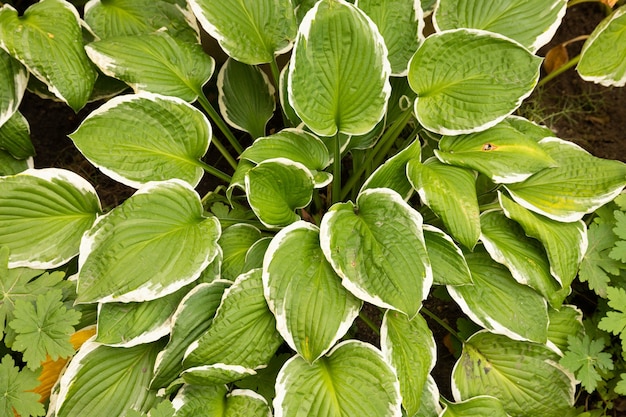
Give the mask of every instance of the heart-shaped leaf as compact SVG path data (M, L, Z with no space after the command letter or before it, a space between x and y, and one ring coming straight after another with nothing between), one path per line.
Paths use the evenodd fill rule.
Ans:
M378 350L370 345L359 341L349 340L339 344L326 356L311 364L299 356L295 356L284 364L277 378L276 387L276 396L273 403L276 417L303 415L315 417L365 416L369 415L383 417L401 417L401 400L397 378Z
M473 248L480 235L480 229L479 210L475 185L475 174L470 170L441 163L435 158L430 158L422 164L416 158L408 162L407 169L407 174L411 183L418 193L422 201L432 209L443 221L450 233L460 242L468 248Z
M583 46L579 63L576 68L581 77L586 80L595 82L605 86L613 86L620 87L626 85L626 64L622 58L620 53L615 53L615 45L623 45L626 40L626 6L621 6L612 14L601 22L594 30Z
M28 71L16 60L0 48L0 127L2 127L13 115L16 112L24 94L28 80ZM0 40L0 47L2 47L2 43Z
M556 166L556 162L540 146L535 139L526 136L512 126L506 120L482 132L456 136L444 136L439 143L439 150L435 150L435 154L439 160L445 163L473 169L487 176L495 183L512 183L522 181L539 171L546 168Z
M240 275L233 285L224 292L224 296L211 326L199 339L190 346L186 352L183 364L185 369L206 365L218 364L237 365L245 368L254 369L266 366L280 345L283 341L276 329L276 322L268 307L263 294L262 273L260 269L256 269L244 274Z
M389 189L369 189L358 196L356 206L350 202L334 204L323 217L320 225L321 247L326 257L342 280L342 284L357 297L380 307L397 310L413 318L421 307L421 301L426 298L432 282L432 273L422 231L422 216L405 202L401 196Z
M291 0L190 0L189 3L195 15L205 31L218 40L219 44L229 56L243 63L250 65L273 62L275 55L287 52L292 46L292 42L296 35L297 27L293 6Z
M17 175L0 177L0 246L6 246L10 249L9 267L13 268L22 266L37 269L51 269L62 265L78 254L82 235L92 226L101 209L99 200L95 190L87 181L73 172L54 168L37 170L31 169Z
M137 188L150 181L159 181L178 178L188 182L195 187L200 181L204 172L200 159L207 151L212 132L210 124L202 112L180 99L148 93L140 93L135 95L125 95L114 98L89 115L75 132L69 135L83 155L97 167L110 177L126 185Z
M200 44L192 44L175 39L166 32L158 32L149 34L109 38L91 43L86 46L86 50L90 58L100 69L106 75L122 80L131 86L135 92L145 91L164 95L177 97L189 102L194 102L202 92L202 87L211 78L215 65L214 60L204 52Z
M534 416L557 417L564 416L574 403L575 383L573 376L558 365L559 357L543 344L512 340L504 336L492 334L484 331L474 335L464 344L463 351L453 370L452 381L452 390L456 401L462 401L476 396L487 395L498 398L510 416ZM541 389L537 389L537 380L542 380Z
M314 187L314 179L310 171L302 164L283 158L278 158L264 161L248 171L245 176L245 184L247 197L251 207L262 223L269 227L277 227L289 225L301 218L293 211L308 205L311 200Z
M249 147L242 153L241 158L249 160L257 164L269 159L281 158L285 158L302 164L312 171L320 171L326 168L330 163L330 157L328 149L322 141L314 135L303 130L288 128L281 131L270 136L259 138Z
M173 37L189 43L196 43L200 41L199 29L191 13L170 1L156 0L90 0L85 5L85 11L84 18L91 30L101 39L106 39L114 37L139 35L151 33L165 29Z
M568 288L576 276L580 264L587 250L588 242L586 224L581 220L570 223L559 222L535 213L521 206L503 194L499 193L500 204L507 216L521 225L526 235L540 241L546 250L550 264L550 270L552 275L564 288Z
M595 157L574 143L555 138L545 138L540 143L545 151L558 163L557 167L545 169L535 174L523 182L506 185L506 188L516 202L530 210L561 222L574 222L580 220L585 214L590 213L612 200L619 194L626 185L626 163L614 160L607 160Z
M395 368L399 381L403 407L410 416L416 415L420 408L424 389L427 387L427 380L430 372L434 367L436 359L436 345L432 334L426 322L421 315L417 315L410 321L405 315L389 310L384 315L381 327L381 349L387 361Z
M344 0L322 0L309 10L300 26L291 60L288 78L289 101L298 115L311 130L320 136L331 136L339 132L350 134L363 134L371 131L384 116L391 90L389 82L390 68L385 43L376 26L361 10Z
M289 345L311 364L327 352L349 329L360 310L362 302L346 290L341 284L341 280L324 257L319 241L319 229L310 223L299 221L280 231L273 239L264 257L263 280L265 295L270 309L276 317L278 330Z
M506 268L492 260L487 253L479 252L465 255L468 265L472 273L473 285L455 286L448 286L447 288L451 296L472 321L496 333L505 335L517 340L530 340L545 344L547 339L548 317L546 300L529 287L517 283Z
M172 322L169 342L163 350L157 356L154 368L154 376L150 385L152 389L164 388L176 378L183 370L182 362L185 350L203 333L209 328L223 295L224 290L230 286L230 282L218 280L209 284L202 283L193 288L182 300L172 317Z
M199 195L187 184L177 179L164 182L149 183L123 203L101 218L91 230L82 237L80 254L77 293L77 302L82 303L119 301L120 302L147 301L165 296L196 280L217 254L217 243L220 233L219 221L215 218L205 218Z
M248 132L255 139L265 135L265 126L273 115L276 105L274 96L275 89L264 72L255 66L245 64L229 58L219 71L217 80L219 107L220 111L226 122L234 128Z
M538 79L541 59L531 53L521 45L497 34L475 29L458 29L437 33L426 38L409 63L408 79L411 87L417 94L414 107L418 121L429 130L444 135L455 135L482 131L497 124L513 112L532 91Z
M393 76L405 76L407 72L408 62L418 47L418 43L423 37L422 33L424 28L423 12L417 1L413 0L358 0L355 4L372 19L379 29L388 49L388 55Z
M96 78L96 73L83 47L83 40L78 13L73 5L63 0L43 0L27 8L23 16L19 16L16 10L6 3L0 10L0 46L21 62L30 72L47 85L49 90L57 97L68 104L75 111L81 109L90 97Z
M129 348L121 348L111 347L92 342L86 342L70 363L60 379L58 396L51 397L50 408L57 417L74 417L85 416L86 404L90 415L101 417L116 415L122 415L128 410L142 407L146 402L156 399L156 392L148 389L149 383L152 376L152 369L156 355L163 345L159 343L144 344Z
M564 299L570 292L570 287L562 288L556 280L550 275L550 266L545 251L537 241L526 236L521 226L515 222L507 218L502 211L493 210L485 212L481 215L481 239L486 249L494 260L506 266L515 280L521 284L527 285L534 289L550 302L552 307L559 308Z
M496 4L489 0L477 0L470 2L459 2L451 0L440 0L433 16L433 23L437 31L450 29L467 28L481 29L502 34L522 44L532 52L536 52L539 48L551 40L565 15L567 6L567 0L513 0Z

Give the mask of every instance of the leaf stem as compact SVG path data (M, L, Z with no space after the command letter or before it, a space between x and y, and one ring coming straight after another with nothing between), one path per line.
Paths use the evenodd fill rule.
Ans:
M218 169L212 166L207 164L203 161L198 161L200 166L208 173L220 179L221 179L227 183L231 182L232 177Z
M380 331L379 329L374 322L361 311L360 313L359 311L359 317L376 335L380 335Z
M580 61L581 55L579 55L569 60L567 63L566 63L546 76L537 83L537 87L540 87L544 85L548 82L564 72L574 66Z
M432 319L436 322L447 331L454 337L459 341L464 344L466 341L462 336L446 323L441 319L429 310L426 307L422 306L421 311Z
M232 132L218 113L208 100L204 93L205 92L200 91L198 97L199 102L203 108L207 113L213 122L217 125L220 130L225 136L231 145L239 155L243 152L243 148L235 137ZM226 155L224 155L226 159L230 159ZM232 166L236 169L236 163ZM231 160L235 161L231 156Z
M334 150L333 173L333 178L331 194L331 200L332 204L339 202L344 196L343 196L341 188L341 164L342 162L341 157L340 134L338 130L333 138Z
M412 115L412 109L405 111L385 132L374 148L369 152L361 163L348 180L341 194L340 199L344 199L357 184L360 178L377 155L382 154L383 156L387 153L410 119Z

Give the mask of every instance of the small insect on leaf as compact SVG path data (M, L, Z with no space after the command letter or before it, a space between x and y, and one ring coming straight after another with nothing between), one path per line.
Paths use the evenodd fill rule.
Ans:
M566 48L564 42L554 47L548 51L545 57L544 63L543 63L545 71L549 74L561 67L569 61L569 55Z
M490 143L485 143L482 147L482 151L492 151L497 149L497 146Z

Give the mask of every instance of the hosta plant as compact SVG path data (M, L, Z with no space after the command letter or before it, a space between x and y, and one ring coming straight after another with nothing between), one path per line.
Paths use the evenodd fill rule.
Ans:
M535 53L553 36L567 9L567 0L468 1L370 0L90 0L80 7L63 0L41 0L21 14L8 3L0 9L0 313L1 349L0 408L3 416L99 416L576 416L577 382L590 392L600 385L607 399L626 394L626 368L609 337L625 336L624 249L626 164L599 158L514 113L538 83L542 59ZM65 103L76 111L93 101L95 108L69 136L83 156L107 176L137 191L116 207L104 207L89 179L60 168L33 169L28 122L17 109L26 89ZM602 48L625 45L623 7L616 10L588 40L579 71L593 81L615 85L625 83L624 60L611 60ZM438 347L425 316L443 324L463 346L451 376L452 398L438 394L444 381L431 377ZM598 318L604 339L581 323L581 313L569 294L579 274L613 310ZM471 331L457 333L422 305L434 293L446 293L472 323ZM48 400L38 385L59 375ZM51 361L70 357L66 368L52 372ZM377 336L366 338L358 323L366 323ZM219 54L207 47L209 36L218 41ZM76 343L78 331L96 333Z

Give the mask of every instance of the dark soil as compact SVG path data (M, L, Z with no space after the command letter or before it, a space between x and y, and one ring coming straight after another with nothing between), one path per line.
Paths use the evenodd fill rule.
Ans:
M518 113L530 119L547 125L554 131L556 136L577 143L594 155L604 158L626 161L626 105L626 88L608 88L583 81L574 70L570 69L539 89L527 100ZM75 130L86 116L102 103L92 103L77 114L63 104L40 98L27 92L20 109L31 124L31 137L36 150L35 168L56 167L72 170L90 181L95 187L106 209L115 207L132 194L133 190L110 179L95 168L78 152L67 135ZM538 51L542 57L551 47L580 35L588 35L605 16L603 8L595 4L581 4L569 10L563 23L551 44ZM450 377L457 353L449 342L449 333L433 320L427 319L435 336L438 348L438 362L433 374L443 395L451 400ZM456 319L463 316L456 304L431 296L424 305L452 327L456 329ZM359 320L357 331L378 346L378 337ZM567 47L571 57L576 56L580 51L583 42L577 42ZM372 319L379 320L376 309L371 309Z

